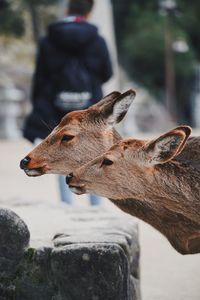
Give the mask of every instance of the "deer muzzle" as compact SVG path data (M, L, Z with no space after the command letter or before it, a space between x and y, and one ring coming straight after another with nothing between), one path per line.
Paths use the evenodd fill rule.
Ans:
M30 156L27 156L21 160L20 163L20 168L29 176L34 176L32 177L39 176L40 176L46 173L47 169L45 164L41 166L42 165L33 164L33 163Z
M31 160L29 156L27 156L21 160L20 163L20 168L24 170L28 165L30 161Z
M66 176L66 182L68 185L71 191L76 194L79 195L86 193L85 186L84 184L78 183L76 181L76 177L72 174L74 173L70 173L70 174Z

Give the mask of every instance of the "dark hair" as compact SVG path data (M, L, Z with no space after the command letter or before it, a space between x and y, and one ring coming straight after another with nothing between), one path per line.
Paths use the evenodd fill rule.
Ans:
M94 0L69 0L68 9L68 13L70 14L81 15L85 15L91 12L92 9L94 4Z

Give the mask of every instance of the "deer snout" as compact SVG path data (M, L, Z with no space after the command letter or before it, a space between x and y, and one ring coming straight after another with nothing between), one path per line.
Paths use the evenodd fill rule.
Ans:
M21 160L20 163L20 168L24 170L25 169L26 169L31 159L29 156L27 156Z
M73 173L71 173L67 176L66 177L66 182L69 186L70 190L76 194L80 195L86 192L85 187L86 186L82 183L80 183L76 176L75 177Z
M40 176L46 173L48 170L47 164L43 163L43 164L36 161L29 155L28 155L20 161L20 168L27 174L25 175L32 176Z
M73 177L73 173L70 173L70 174L66 176L66 182L69 186L71 180Z

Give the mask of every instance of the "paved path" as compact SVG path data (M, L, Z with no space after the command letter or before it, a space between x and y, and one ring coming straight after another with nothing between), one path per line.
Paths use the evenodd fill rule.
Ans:
M149 226L141 222L140 227L141 254L141 276L143 300L200 300L200 255L186 256L182 256L175 252L166 240L157 232ZM54 175L50 175L34 178L27 177L19 168L19 160L30 150L31 145L24 141L20 140L15 142L7 141L0 141L0 184L1 190L0 205L9 206L13 203L18 204L18 211L20 211L19 207L24 204L28 205L34 203L44 203L49 202L53 205L59 202L59 199L56 187L56 180ZM41 218L45 217L40 212L39 204L37 210L34 210L33 218ZM87 199L77 200L76 204L79 208L88 204ZM106 199L103 205L110 206L111 210L115 208L111 205ZM34 229L30 227L32 235L37 234ZM44 234L46 229L49 235L48 228L43 228ZM52 220L52 224L56 224L57 220ZM28 220L24 220L28 223Z

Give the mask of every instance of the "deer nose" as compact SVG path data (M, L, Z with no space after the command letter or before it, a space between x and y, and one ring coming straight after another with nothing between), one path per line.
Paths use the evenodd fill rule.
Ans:
M20 161L20 167L21 169L25 169L30 161L32 159L28 156L25 157L25 158Z
M70 173L70 174L66 176L66 182L68 185L73 177L73 173Z

